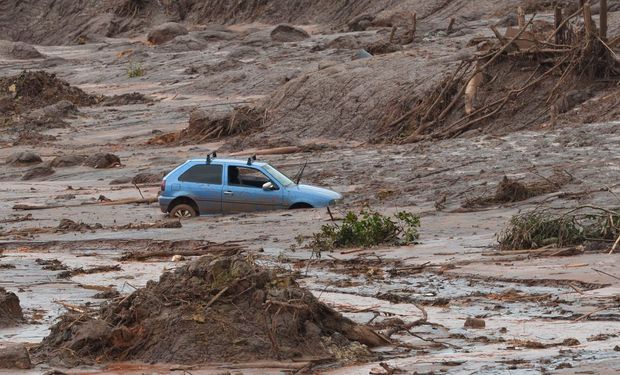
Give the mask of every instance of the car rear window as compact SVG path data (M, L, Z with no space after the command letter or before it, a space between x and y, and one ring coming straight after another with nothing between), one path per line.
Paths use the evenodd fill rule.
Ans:
M186 171L179 177L179 181L186 182L190 182L210 184L221 185L222 183L222 165L210 165L204 164L202 165L196 165L192 167Z

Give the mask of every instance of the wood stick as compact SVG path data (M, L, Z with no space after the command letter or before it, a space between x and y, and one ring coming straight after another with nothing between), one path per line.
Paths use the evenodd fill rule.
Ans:
M601 0L601 10L599 20L601 28L600 35L602 40L607 40L607 0Z
M605 306L603 307L601 307L591 312L585 314L574 320L574 322L577 322L585 319L598 312L603 311L608 309L610 307Z
M249 150L242 151L229 154L231 156L255 155L277 155L290 154L304 151L303 149L297 146L286 146L284 147L279 147L267 149Z
M417 13L414 12L412 15L412 25L410 31L410 38L413 44L417 27Z
M562 23L562 9L558 6L556 6L554 10L554 29L556 30L560 30ZM555 42L556 44L560 44L564 43L564 35L563 30L562 30L555 34Z
M613 254L613 253L619 244L620 242L620 236L618 236L618 237L614 243L608 254L610 255Z
M87 311L79 307L80 306L70 304L65 302L59 301L53 301L56 303L62 306L71 311L74 311L83 314L87 313Z
M451 17L449 23L447 30L447 34L451 34L453 31L454 24L455 22L455 18L453 17Z
M229 288L229 286L226 286L219 292L205 305L205 309L209 307L219 299Z
M583 10L584 24L586 32L586 36L588 37L592 34L593 28L593 22L591 16L591 10L590 3L588 2L583 5Z
M582 5L579 9L569 16L563 20L560 24L554 31L547 39L546 42L550 42L561 29L568 21L576 16L582 12L583 7Z
M218 366L218 368L237 369L254 369L263 368L286 369L295 370L303 368L311 365L311 362L289 362L267 361L262 361L258 362L254 362L233 364L226 364Z
M523 28L525 24L525 12L524 10L520 5L517 9L517 16L518 26L519 28Z
M620 280L620 278L616 276L611 274L604 271L593 268L591 269L595 271L611 277L617 280Z

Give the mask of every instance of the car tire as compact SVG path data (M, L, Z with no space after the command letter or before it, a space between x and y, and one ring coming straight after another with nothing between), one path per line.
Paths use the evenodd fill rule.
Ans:
M178 204L173 207L170 211L169 216L173 218L184 219L186 219L197 216L197 212L196 211L191 205L185 204Z

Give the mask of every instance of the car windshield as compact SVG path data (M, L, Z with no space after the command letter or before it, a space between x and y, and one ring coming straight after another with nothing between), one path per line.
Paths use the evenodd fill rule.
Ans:
M292 184L294 184L292 180L282 173L270 165L265 163L264 168L264 169L283 186L288 186Z

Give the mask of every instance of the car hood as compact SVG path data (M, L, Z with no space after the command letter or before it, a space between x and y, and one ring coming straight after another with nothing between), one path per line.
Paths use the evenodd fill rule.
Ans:
M287 188L292 192L297 192L303 194L308 194L320 196L325 197L331 199L341 199L342 195L341 194L331 190L314 186L301 184L299 185L294 185Z

